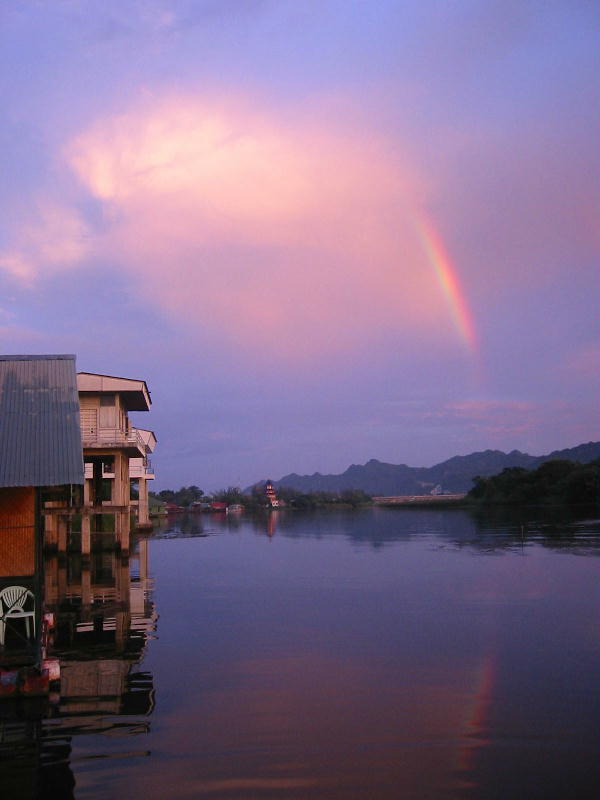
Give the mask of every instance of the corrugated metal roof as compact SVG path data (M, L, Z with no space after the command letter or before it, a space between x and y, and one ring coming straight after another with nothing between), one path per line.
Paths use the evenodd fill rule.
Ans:
M83 483L83 462L75 363L75 355L28 355L0 356L0 487L19 486L48 486Z

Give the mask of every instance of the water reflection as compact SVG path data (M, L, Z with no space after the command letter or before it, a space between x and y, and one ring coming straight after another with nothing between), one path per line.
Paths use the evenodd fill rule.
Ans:
M151 537L130 539L128 555L116 544L122 536L97 537L87 558L77 546L77 531L58 531L54 541L67 544L46 552L38 571L5 573L0 581L29 587L36 601L36 637L27 637L22 619L8 627L2 659L25 659L27 668L58 658L62 681L40 698L25 694L0 702L2 788L11 796L190 798L370 798L580 799L598 796L598 569L598 520L568 515L502 513L489 518L460 511L375 509L302 513L285 509L254 517L196 513L167 520ZM154 641L157 602L161 615L161 639ZM149 550L156 587L149 576Z
M0 558L0 587L23 585L29 590L35 609L36 628L28 631L21 619L6 616L6 633L0 646L0 782L8 797L74 797L73 763L82 759L108 759L149 754L142 737L150 730L149 718L154 708L154 676L142 667L146 648L156 629L157 616L152 598L152 580L149 574L147 536L133 536L130 543L129 518L112 520L109 537L92 537L90 554L81 553L81 537L72 536L73 519L50 512L46 514L46 551L42 550L40 533L33 527L24 533L31 539L29 550L36 555L27 563L16 564L13 557ZM74 744L82 737L95 740L93 751L74 754ZM141 741L131 746L123 742L142 735Z
M168 733L161 740L162 762L148 763L152 778L164 792L177 781L176 797L385 798L596 798L598 786L598 651L597 566L588 556L598 554L598 521L541 514L503 515L488 519L461 511L371 509L308 513L284 510L235 521L210 515L182 517L164 533L170 541L155 541L162 621L182 648L178 668L181 686L170 686ZM166 582L177 569L178 589ZM203 540L188 537L201 526Z
M278 509L239 516L205 513L182 514L161 523L155 531L154 538L182 538L205 537L220 533L238 532L249 527L258 535L316 539L340 536L357 546L366 546L376 549L426 536L436 539L436 546L465 548L486 553L505 550L522 550L531 544L581 554L600 554L600 521L594 508L572 511L565 507L518 509L507 507L488 510L463 510L388 509L376 507L350 510L324 509L308 511Z

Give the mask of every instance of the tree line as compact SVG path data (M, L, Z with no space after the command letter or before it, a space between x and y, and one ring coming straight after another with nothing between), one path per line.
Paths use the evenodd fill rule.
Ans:
M596 504L600 498L600 459L586 464L567 460L546 461L536 469L516 467L505 468L501 473L490 477L477 476L473 479L474 485L466 497L467 502L480 505L503 505ZM267 504L264 483L258 483L245 493L240 487L231 486L206 495L197 485L182 487L178 490L167 489L150 495L153 500L188 508L195 502L223 502L229 505L240 504L250 510L264 508ZM327 491L304 492L288 487L276 487L277 497L289 507L307 509L338 505L356 507L372 503L372 497L361 489L348 489L337 492Z
M243 492L240 487L230 487L206 494L197 486L182 487L178 490L165 489L157 493L150 493L152 498L165 503L169 503L186 508L197 502L223 502L229 505L240 504L249 509L254 509L264 508L267 503L264 484L254 485L249 492ZM276 487L277 498L283 501L285 505L298 508L316 508L331 505L348 505L354 507L371 503L372 499L368 494L359 489L349 489L338 492L317 491L305 493L289 487Z
M473 479L475 484L467 496L467 500L480 504L512 504L533 505L564 504L568 505L597 503L600 496L600 459L586 464L565 460L552 460L544 463L536 469L530 470L518 467L507 468L497 475L486 478L478 476Z

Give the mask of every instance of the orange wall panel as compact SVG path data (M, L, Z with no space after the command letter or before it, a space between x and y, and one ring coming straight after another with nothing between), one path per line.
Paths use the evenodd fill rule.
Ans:
M31 487L17 487L15 488L0 488L0 577L33 575L35 571L35 490Z

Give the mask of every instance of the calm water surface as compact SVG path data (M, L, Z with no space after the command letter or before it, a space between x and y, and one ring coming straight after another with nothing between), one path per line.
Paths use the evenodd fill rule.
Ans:
M276 512L258 519L199 515L167 522L146 541L150 574L144 601L132 600L132 630L122 698L103 695L61 706L55 715L40 721L33 710L21 710L20 726L30 725L30 744L5 739L18 723L6 723L2 752L8 777L27 796L46 797L54 784L66 797L87 798L486 798L594 798L598 797L599 693L599 521L564 517L547 511L545 518L473 517L462 511L371 509L352 512ZM139 578L132 558L133 588ZM37 760L27 750L35 740Z

